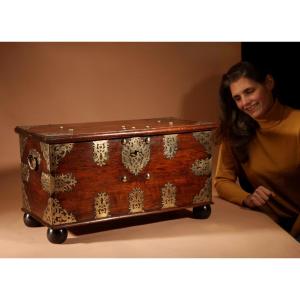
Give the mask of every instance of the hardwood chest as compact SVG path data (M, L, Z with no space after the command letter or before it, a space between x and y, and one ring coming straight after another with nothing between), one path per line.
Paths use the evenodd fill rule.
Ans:
M21 163L21 169L24 221L27 226L48 226L47 235L49 242L62 243L66 240L69 227L112 219L191 207L196 218L206 218L210 216L211 187L212 135L215 124L169 118L108 122L27 126L18 126L14 129L19 135Z

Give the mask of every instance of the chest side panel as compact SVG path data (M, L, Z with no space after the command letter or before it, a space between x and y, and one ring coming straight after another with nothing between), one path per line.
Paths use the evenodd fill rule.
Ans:
M47 167L46 161L43 156L41 148L41 143L34 139L20 135L19 139L20 141L21 177L22 199L22 209L40 218L43 216L44 211L50 197L49 193L42 187L41 179L43 174L48 172Z

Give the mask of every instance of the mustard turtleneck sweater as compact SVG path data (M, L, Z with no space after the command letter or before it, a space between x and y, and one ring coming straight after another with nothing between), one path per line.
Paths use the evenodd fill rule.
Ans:
M296 220L290 234L296 236L300 235L300 219L299 215L300 209L300 111L281 105L277 100L265 117L257 120L260 126L255 137L249 144L249 160L245 163L239 166L244 172L248 180L254 189L261 185L273 191L277 195L272 198L263 206L260 209L265 212L277 222L279 222L284 219L294 219ZM240 205L249 194L241 188L237 181L239 172L237 167L237 163L232 154L230 144L222 143L220 147L214 183L216 189L220 197Z

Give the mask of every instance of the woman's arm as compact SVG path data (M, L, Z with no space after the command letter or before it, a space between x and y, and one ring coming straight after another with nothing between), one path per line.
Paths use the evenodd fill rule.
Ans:
M219 196L224 199L243 206L243 202L250 194L241 188L237 181L237 170L236 163L230 148L227 144L223 143L220 146L215 176L214 181L214 185L217 191Z
M238 173L237 170L238 169L237 164L231 150L229 146L223 143L222 143L220 147L216 171L215 179L214 183L217 191L220 197L240 205L246 206L251 208L263 206L271 197L275 197L275 194L270 190L263 186L258 187L250 193L244 190L237 182Z

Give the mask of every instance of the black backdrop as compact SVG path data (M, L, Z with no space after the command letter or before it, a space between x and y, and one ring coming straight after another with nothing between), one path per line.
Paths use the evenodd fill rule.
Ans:
M242 42L242 60L246 60L252 62L260 67L265 68L272 74L275 80L278 93L281 102L296 108L300 109L300 42Z

